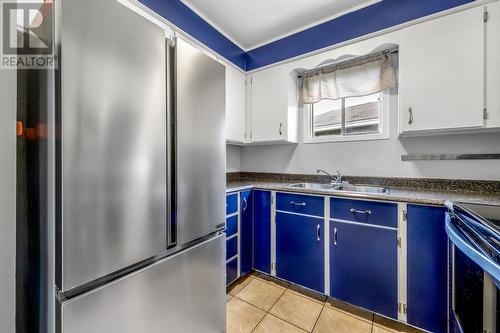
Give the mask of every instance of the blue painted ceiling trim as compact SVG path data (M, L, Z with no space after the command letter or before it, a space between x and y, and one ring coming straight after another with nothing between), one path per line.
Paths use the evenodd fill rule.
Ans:
M179 0L138 0L145 5L240 68L248 71L252 70L356 38L445 10L471 2L476 0L385 0L318 25L246 52L232 42Z
M199 41L242 69L246 70L246 56L244 51L209 24L188 7L178 0L138 0L142 3Z
M297 56L346 41L388 28L413 20L474 1L475 0L385 0L326 22L247 52L246 67L247 71L252 70Z

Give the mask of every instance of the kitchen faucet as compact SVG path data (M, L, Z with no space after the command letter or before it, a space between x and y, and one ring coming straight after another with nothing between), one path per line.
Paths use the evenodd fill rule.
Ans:
M318 175L319 173L323 173L330 177L331 179L331 184L338 186L341 186L342 184L342 176L338 169L336 171L337 175L335 176L322 169L318 169L317 171Z

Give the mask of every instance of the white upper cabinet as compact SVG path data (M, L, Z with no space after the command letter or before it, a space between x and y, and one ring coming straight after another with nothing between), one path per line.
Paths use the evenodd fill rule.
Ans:
M485 106L487 113L486 128L500 128L500 2L494 2L486 6L488 14L487 24L485 25L486 33L486 102Z
M257 72L251 75L250 79L251 85L251 143L272 143L289 142L294 143L298 142L297 108L298 108L297 98L296 73L289 73L284 66L279 66Z
M403 29L400 51L400 82L399 86L400 108L400 134L414 134L476 128L482 128L484 124L483 114L484 102L485 25L483 19L484 7L481 6L435 19Z
M226 139L228 143L241 144L245 143L247 141L246 120L246 99L245 74L228 65L226 68Z

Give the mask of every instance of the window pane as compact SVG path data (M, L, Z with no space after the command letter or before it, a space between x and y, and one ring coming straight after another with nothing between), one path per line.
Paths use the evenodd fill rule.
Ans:
M376 133L380 132L380 120L381 98L381 93L360 97L345 98L345 135L351 135L372 133Z
M313 116L313 133L314 137L324 136L329 135L342 135L342 128L341 124L342 120L342 100L322 100L311 105Z

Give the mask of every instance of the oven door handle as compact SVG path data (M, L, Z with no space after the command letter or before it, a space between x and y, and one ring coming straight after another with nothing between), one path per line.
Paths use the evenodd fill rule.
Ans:
M485 271L490 274L493 278L496 285L500 288L500 266L487 257L482 253L475 248L468 240L464 239L454 221L458 217L453 216L447 211L446 216L445 229L449 239L455 246L477 264Z

